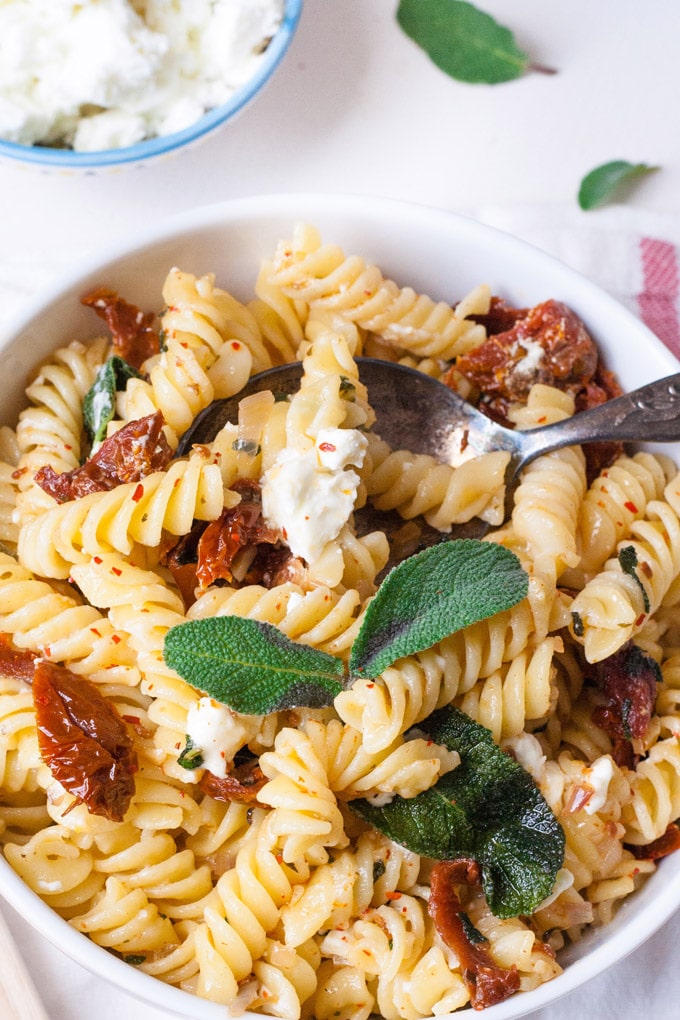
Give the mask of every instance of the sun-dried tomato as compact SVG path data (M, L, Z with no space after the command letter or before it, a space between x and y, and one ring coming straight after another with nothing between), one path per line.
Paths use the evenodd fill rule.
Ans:
M617 764L632 767L635 763L631 740L643 738L650 724L661 676L660 668L654 659L632 642L628 642L619 651L590 667L592 671L590 675L604 696L606 702L592 712L592 720L613 738L613 756Z
M125 301L113 290L101 287L81 298L81 303L94 309L98 316L105 321L112 335L113 352L137 369L152 355L159 353L160 347L159 335L153 326L155 315L151 313L144 313L137 307Z
M163 470L172 458L172 451L163 432L164 421L162 412L158 411L143 418L130 422L103 442L94 455L81 466L71 471L58 474L49 464L41 468L35 473L35 480L40 487L60 503L66 502L99 491L107 491L127 482L138 482L152 472Z
M8 635L2 634L0 638L0 675L17 679L30 683L33 679L35 655L29 651L17 649L12 645Z
M680 849L680 827L676 822L671 822L662 836L647 845L634 845L626 844L627 848L637 860L658 860Z
M214 799L223 802L236 801L242 803L250 803L256 800L259 792L267 781L259 766L258 759L254 758L235 766L226 777L218 777L209 771L205 771L198 784L203 791Z
M469 316L470 319L484 326L488 336L506 332L514 327L519 319L525 318L530 310L526 308L515 308L508 305L503 298L496 296L491 297L488 312Z
M465 857L455 861L440 861L433 867L430 879L430 892L428 911L440 936L458 957L473 1008L479 1010L503 1001L519 990L519 974L515 964L509 969L501 968L491 958L484 943L471 940L456 885L473 885L479 882L480 870L476 861Z
M505 417L512 402L526 400L531 386L539 382L575 394L593 379L598 363L597 348L582 322L574 312L561 302L549 300L527 310L517 310L518 317L510 327L502 332L494 333L480 346L457 360L455 370L484 394L483 410L487 408L492 415ZM503 308L504 321L512 321L512 309Z
M133 774L137 771L137 758L132 739L114 705L103 696L94 683L61 666L36 659L32 685L40 752L53 776L72 794L86 805L91 813L116 821L123 819L135 790Z
M281 539L279 531L268 526L262 516L261 492L257 482L242 478L232 486L242 497L236 507L225 509L218 519L207 526L200 537L198 545L197 580L202 589L218 580L233 581L232 566L235 558L240 550L265 544L273 545Z

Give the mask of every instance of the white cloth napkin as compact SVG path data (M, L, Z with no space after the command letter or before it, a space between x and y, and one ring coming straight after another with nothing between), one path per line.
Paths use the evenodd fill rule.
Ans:
M680 359L680 220L617 206L584 214L574 207L510 208L489 207L475 211L475 217L541 247L601 285L642 319ZM675 1020L680 1014L680 976L676 948L680 943L680 912L632 955L552 1006L531 1014L537 1020L571 1020L579 1016L600 1020L635 1020L652 1015L658 1020ZM50 1020L120 1020L159 1020L165 1015L92 977L33 932L10 908L1 906L43 997ZM28 264L8 258L0 260L0 338L11 316L21 312L24 303L62 268L46 259Z

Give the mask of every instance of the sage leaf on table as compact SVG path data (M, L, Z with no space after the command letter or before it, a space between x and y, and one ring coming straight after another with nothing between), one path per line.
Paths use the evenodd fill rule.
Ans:
M433 741L459 753L461 761L458 767L441 777L434 786L410 799L394 796L390 802L379 807L363 799L350 801L348 807L364 821L408 849L420 855L441 860L472 856L481 866L483 889L491 910L499 919L530 913L552 892L558 871L563 864L565 843L564 832L529 774L494 743L491 733L452 705L435 712L419 726Z
M649 174L658 171L659 167L643 163L634 164L623 160L614 160L596 167L583 178L580 185L578 195L578 202L581 208L586 211L599 207L616 196L624 187Z
M456 631L511 607L527 596L528 577L514 553L502 546L473 539L442 542L416 554L395 567L387 576L367 608L361 628L352 646L349 667L351 676L376 677L399 658L422 651Z
M242 714L264 715L274 711L302 706L323 707L330 705L343 688L344 665L340 659L314 648L292 641L273 625L248 618L228 616L188 621L171 628L166 635L164 645L164 662L195 687Z
M497 84L520 77L530 66L529 58L516 44L512 32L498 23L490 16L473 5L462 0L401 0L397 12L397 21L404 32L425 51L434 63L452 78L469 83Z
M116 391L124 390L129 378L142 378L139 372L131 365L119 356L114 355L101 365L91 387L85 395L83 401L83 420L86 431L92 443L99 443L106 437L107 427L115 415Z

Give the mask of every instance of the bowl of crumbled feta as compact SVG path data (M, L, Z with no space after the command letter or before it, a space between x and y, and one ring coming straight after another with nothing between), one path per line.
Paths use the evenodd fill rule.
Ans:
M141 164L201 140L231 119L257 94L275 72L289 46L301 14L302 0L35 0L5 0L0 5L0 156L41 167L92 171L99 168Z

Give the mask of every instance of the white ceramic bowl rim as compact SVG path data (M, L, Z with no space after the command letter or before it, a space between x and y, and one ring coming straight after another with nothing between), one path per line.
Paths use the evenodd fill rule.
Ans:
M606 321L618 343L642 343L650 356L637 366L639 384L678 370L677 362L667 349L634 315L584 277L533 246L466 217L412 203L356 195L274 194L234 200L184 213L119 244L95 259L84 259L69 276L41 295L34 308L14 320L8 340L0 346L0 354L30 335L31 328L56 301L85 281L104 274L107 267L122 259L129 262L170 241L181 241L196 231L217 225L254 231L270 220L321 222L326 214L342 223L359 224L367 236L383 224L398 225L407 239L410 228L422 234L454 235L462 253L468 243L500 253L503 260L521 265L521 277L535 272L541 283L559 282L560 292L543 295L585 305L600 323ZM555 1001L593 978L635 950L680 907L680 853L661 862L655 876L621 906L611 925L598 929L564 954L567 969L556 979L483 1011L485 1020L515 1020ZM175 1015L205 1020L225 1020L225 1007L207 1002L144 974L115 957L74 930L24 884L0 856L0 893L44 937L94 974L113 983L139 999Z
M210 110L188 127L174 133L154 137L129 146L113 149L77 152L71 149L37 145L29 146L0 139L0 156L34 165L84 170L142 162L154 157L165 155L203 138L241 111L255 96L274 73L284 56L291 42L301 15L303 0L285 0L283 17L280 25L264 53L255 73L225 103Z

